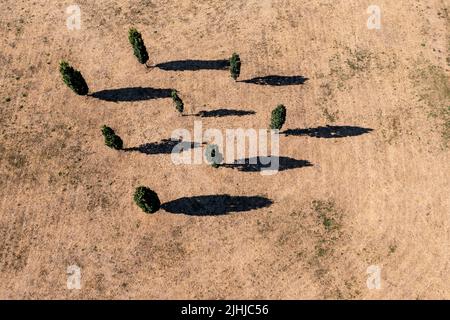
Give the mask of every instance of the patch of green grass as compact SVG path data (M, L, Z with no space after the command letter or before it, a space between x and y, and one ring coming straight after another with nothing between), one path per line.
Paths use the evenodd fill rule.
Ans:
M334 202L330 200L325 201L319 200L314 200L312 204L312 207L315 212L319 218L320 218L323 225L327 231L330 231L336 228L338 228L339 225L337 221L334 217L337 216L337 215Z
M353 77L359 73L369 70L374 59L373 54L369 51L365 49L359 48L353 49L345 47L341 54L337 53L330 57L329 61L330 71L330 75L336 75L340 82L348 80Z
M367 69L369 67L371 59L371 55L369 51L361 49L358 49L354 51L350 50L350 55L348 59L346 61L347 64L350 68L351 69L355 71L363 71Z
M328 230L332 229L335 225L335 221L331 218L329 218L325 216L323 218L323 224L327 230Z
M9 164L13 167L19 169L23 168L27 163L27 157L18 153L13 153L15 154L10 154L7 159Z
M321 257L325 256L328 251L326 248L320 247L319 247L317 251L317 255L320 257Z
M419 100L425 103L430 108L429 112L430 116L439 120L442 125L442 137L444 141L444 145L448 147L450 140L450 106L447 104L450 99L450 83L449 78L443 68L427 63L424 67L420 68L412 73L411 77L414 81L414 85L420 89Z
M321 109L323 110L322 111L324 118L325 116L326 121L330 123L335 123L338 119L338 115L339 111L334 111L336 112L328 111L330 110L326 107L325 107Z

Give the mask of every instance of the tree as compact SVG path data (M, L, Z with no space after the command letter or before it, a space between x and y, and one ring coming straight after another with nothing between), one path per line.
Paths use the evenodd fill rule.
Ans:
M240 76L241 66L241 61L239 55L235 53L234 52L232 56L230 59L230 70L231 76L235 81Z
M275 129L280 130L284 124L286 120L286 109L284 105L280 104L272 111L270 128L273 130Z
M179 113L183 113L184 109L184 104L182 100L178 95L177 91L172 89L171 96L175 105L176 109Z
M141 64L145 64L149 59L148 53L141 35L135 28L130 28L128 37L129 41L132 46L134 54L137 58L138 60Z
M105 139L105 145L113 149L119 150L123 149L123 142L121 138L115 133L113 129L104 125L102 128L102 133Z
M141 186L137 188L134 194L134 200L137 205L146 213L151 214L149 213L154 213L160 209L161 204L160 200L158 196L155 192L148 188L143 186Z
M218 146L214 144L211 144L207 146L205 153L206 158L207 162L213 166L214 168L218 168L221 163L222 163L223 159L223 155L221 154Z
M80 72L72 67L65 61L61 61L59 69L63 80L66 85L73 90L76 94L81 95L87 95L89 91L88 85Z

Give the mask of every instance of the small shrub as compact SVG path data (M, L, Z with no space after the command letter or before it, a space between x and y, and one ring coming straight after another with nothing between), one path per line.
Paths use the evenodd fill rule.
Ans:
M239 55L235 53L234 52L232 56L230 59L230 69L231 77L235 80L237 80L240 75L241 67L241 61Z
M141 64L145 64L149 59L148 53L141 35L135 28L130 28L128 37L129 41L132 46L134 54L138 60Z
M176 109L179 113L183 113L184 109L184 104L182 100L178 95L178 94L176 90L174 90L171 92L171 96L175 105Z
M137 205L146 213L151 214L149 213L154 213L159 210L161 205L160 200L158 196L155 192L148 188L143 186L137 187L134 196L134 200Z
M207 162L213 166L214 168L218 168L223 161L223 155L221 154L218 146L214 144L212 144L207 146L205 153L206 158Z
M105 139L105 145L113 149L120 150L124 149L123 148L123 142L121 138L115 133L113 129L104 125L102 128L102 133Z
M66 61L60 61L60 71L63 80L66 85L73 90L76 94L81 95L87 95L89 91L88 85L85 80L79 71L70 66Z
M284 124L286 120L286 110L285 106L280 104L272 111L270 128L274 130L276 130L274 129L280 130Z

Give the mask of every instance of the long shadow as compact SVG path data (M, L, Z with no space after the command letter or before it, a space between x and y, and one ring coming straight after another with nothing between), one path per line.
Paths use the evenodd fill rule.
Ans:
M211 216L224 215L229 213L250 211L251 210L268 207L273 204L273 201L267 198L259 196L232 196L225 194L223 195L211 195L188 197L180 198L163 204L162 208L168 212L178 214L183 214L195 216Z
M90 95L93 97L102 100L116 102L128 102L148 100L155 99L163 98L167 98L171 96L172 89L166 89L143 87L128 87L130 88L125 88L105 90L99 91Z
M224 70L228 69L229 65L229 60L180 60L178 61L172 61L158 64L154 66L163 70L168 71L188 71L209 70Z
M223 109L217 109L215 110L205 111L201 111L194 115L194 116L205 117L218 117L235 116L242 117L240 116L253 115L257 113L254 111L243 110Z
M176 153L180 153L187 150L199 147L202 145L194 142L180 141L168 139L163 139L162 141L158 142L144 144L137 147L129 148L124 149L124 151L131 152L138 152L149 155L156 154L171 154L172 152Z
M313 166L309 161L305 160L299 160L288 157L265 156L267 157L256 157L237 160L232 164L221 164L220 167L236 169L243 172L260 172L264 170L273 170L284 171L286 170Z
M306 136L318 138L341 138L355 136L364 135L362 134L370 133L373 129L354 126L328 126L322 127L322 126L314 128L298 129L289 129L281 132L287 136Z
M310 80L309 79L302 76L287 76L271 75L269 76L261 77L257 77L252 79L244 80L240 81L240 82L259 85L276 86L303 85L306 81Z

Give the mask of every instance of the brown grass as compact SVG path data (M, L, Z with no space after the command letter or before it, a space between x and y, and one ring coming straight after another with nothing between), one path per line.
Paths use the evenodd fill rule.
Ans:
M79 1L82 11L82 30L70 31L65 28L65 4L56 0L27 2L4 0L0 4L0 70L0 298L13 299L97 298L118 299L239 298L305 299L316 298L369 299L450 298L449 270L450 203L449 118L448 9L443 1L379 1L383 13L382 30L367 30L367 6L359 1L231 0L136 1L120 0ZM272 108L281 103L287 107L286 129L314 128L329 125L347 125L374 129L370 134L334 139L281 135L281 156L310 161L314 166L285 170L273 176L209 166L174 166L169 154L147 155L136 152L118 152L105 147L100 131L102 124L110 125L123 139L127 148L168 139L175 128L192 129L195 118L178 116L170 98L118 103L74 95L61 81L57 64L64 58L84 74L92 92L129 87L175 88L184 99L186 114L222 108L255 111L255 115L201 118L204 128L267 128ZM172 214L163 210L147 216L132 202L133 190L143 184L156 191L164 203L184 197L223 194L266 197L274 203L268 207L229 215L200 217ZM227 70L169 71L138 65L129 45L126 32L132 25L141 31L147 45L152 65L179 60L221 60L238 51L243 62L241 81L271 75L308 77L305 85L267 86L232 81ZM76 264L82 268L82 290L66 290L67 266ZM382 269L382 290L368 290L366 268L378 264Z

